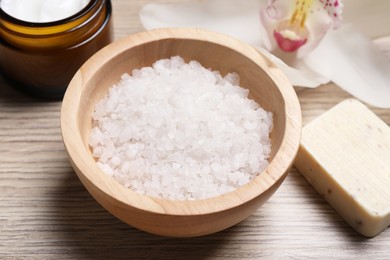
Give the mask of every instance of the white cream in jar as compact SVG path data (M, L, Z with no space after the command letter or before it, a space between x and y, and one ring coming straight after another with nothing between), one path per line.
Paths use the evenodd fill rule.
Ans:
M69 17L77 13L87 6L90 0L0 0L0 8L9 15L17 19L29 22L40 23L48 22L52 22L64 19Z

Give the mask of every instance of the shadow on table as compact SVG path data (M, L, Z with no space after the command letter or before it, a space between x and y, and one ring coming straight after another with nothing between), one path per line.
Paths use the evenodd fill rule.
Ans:
M120 258L135 259L178 259L235 258L239 259L250 258L257 256L270 256L274 254L278 254L276 245L286 241L272 240L274 236L264 233L255 233L252 229L260 230L265 223L261 223L262 215L273 214L277 212L267 211L267 207L263 207L264 212L222 232L198 238L168 238L152 235L133 228L117 219L100 206L86 190L77 177L74 172L70 172L62 179L57 191L49 196L53 199L55 232L54 237L59 240L51 243L57 254L70 256L75 259L116 259ZM316 246L315 250L330 250L327 246L342 245L344 249L359 252L372 251L372 247L376 245L378 239L372 240L362 237L346 224L329 205L307 183L299 173L293 171L289 176L289 182L295 186L301 195L300 200L306 200L305 205L311 205L310 213L302 215L309 219L313 213L313 220L307 219L308 223L313 223L312 227L306 226L308 234L297 232L302 236L313 237L318 229L318 224L325 229L325 237L337 241L324 241ZM290 241L285 245L289 246L280 254L292 254L289 249L303 247L299 242ZM291 230L291 236L294 236L294 226ZM278 230L275 226L269 230ZM259 225L254 227L255 221ZM300 251L293 253L299 255Z
M13 102L15 100L20 101L18 100L30 101L33 99L32 98L27 96L27 95L17 90L16 89L16 88L12 86L12 84L5 79L0 72L0 101L12 100Z
M131 227L117 219L100 206L86 190L78 179L73 171L62 184L61 189L51 195L57 205L53 205L58 213L54 221L58 228L64 229L55 236L61 235L63 237L58 237L69 254L82 258L107 259L120 258L137 259L141 258L152 259L202 259L212 255L215 256L215 250L223 248L230 248L234 247L229 239L236 232L234 227L216 234L211 235L198 238L167 238L149 234Z
M51 98L40 96L39 91L28 91L28 88L24 87L18 86L18 84L11 80L7 79L2 75L0 70L0 102L5 101L11 101L17 103L48 103L61 101L62 98L58 97L59 98Z

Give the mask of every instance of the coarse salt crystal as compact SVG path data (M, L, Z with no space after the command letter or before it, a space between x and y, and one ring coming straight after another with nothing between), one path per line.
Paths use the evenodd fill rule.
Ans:
M142 194L176 200L191 200L208 198L229 192L247 183L267 167L271 144L269 136L272 126L272 114L263 110L256 102L247 98L249 90L239 87L239 76L233 72L223 77L218 72L205 69L199 62L193 61L187 63L179 56L157 61L152 66L134 70L131 76L125 73L119 82L108 91L108 95L97 104L92 117L94 121L89 143L100 168L126 187Z

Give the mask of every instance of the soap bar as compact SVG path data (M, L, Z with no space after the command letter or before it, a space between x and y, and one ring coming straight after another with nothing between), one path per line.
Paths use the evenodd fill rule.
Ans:
M342 102L308 124L303 128L300 148L294 165L297 169L323 198L328 202L349 225L362 235L372 237L384 230L390 225L390 127L359 101L349 99Z

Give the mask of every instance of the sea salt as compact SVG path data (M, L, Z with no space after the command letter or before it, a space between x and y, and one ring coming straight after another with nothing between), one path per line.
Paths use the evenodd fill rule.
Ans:
M248 182L267 167L271 146L269 135L272 129L272 113L264 110L255 102L248 98L248 90L240 87L238 74L232 73L222 77L219 72L207 69L195 61L186 62L180 57L176 56L169 59L158 60L150 67L134 70L131 75L124 74L118 84L109 89L108 95L97 104L93 116L93 128L91 132L89 142L98 165L102 170L123 185L139 193L172 200L193 200L213 197L232 191Z

